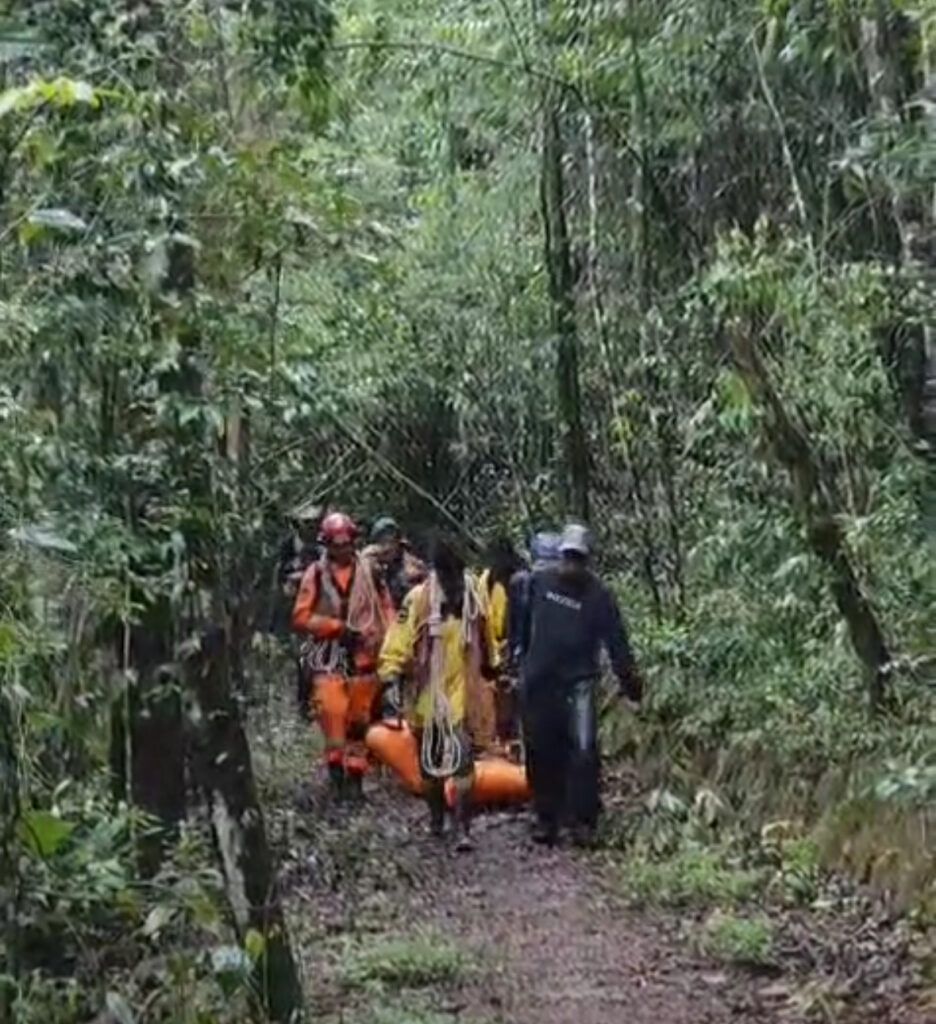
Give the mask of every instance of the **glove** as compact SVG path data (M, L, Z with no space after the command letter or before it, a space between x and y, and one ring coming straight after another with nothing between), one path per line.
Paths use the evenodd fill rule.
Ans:
M381 695L380 716L382 720L397 719L402 719L402 680L398 677L394 677L384 684Z
M363 639L361 632L351 627L345 625L342 630L340 640L343 646L352 654L361 643Z

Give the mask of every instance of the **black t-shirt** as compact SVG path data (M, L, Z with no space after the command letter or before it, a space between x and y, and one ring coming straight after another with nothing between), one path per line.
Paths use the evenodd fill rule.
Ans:
M532 574L527 582L529 598L525 626L522 631L523 675L526 686L530 691L542 686L564 687L583 679L599 676L601 650L606 648L615 672L624 687L631 688L633 659L623 621L616 601L606 586L592 574L572 579L553 569Z

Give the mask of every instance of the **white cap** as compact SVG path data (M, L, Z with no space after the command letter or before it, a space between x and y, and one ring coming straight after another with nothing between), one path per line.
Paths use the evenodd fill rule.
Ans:
M584 526L580 524L568 524L563 530L559 546L560 555L575 554L585 557L590 556L592 549L592 542L590 531Z

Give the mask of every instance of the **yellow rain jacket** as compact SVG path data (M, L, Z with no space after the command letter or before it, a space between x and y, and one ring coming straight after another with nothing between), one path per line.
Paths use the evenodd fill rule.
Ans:
M487 569L480 574L479 585L482 596L486 603L486 612L490 627L499 655L503 654L508 637L508 596L506 588L498 581L491 586L491 571Z
M478 615L472 620L467 641L464 636L462 619L449 615L442 620L439 640L443 648L442 688L451 706L453 725L467 723L469 727L481 710L479 696L483 681L480 674L497 668L497 643L483 602L478 601ZM430 700L428 689L431 648L429 630L431 581L426 581L416 586L405 598L396 621L389 629L380 652L378 671L381 681L386 682L396 677L405 677L413 682L407 716L415 728L423 728L429 714Z

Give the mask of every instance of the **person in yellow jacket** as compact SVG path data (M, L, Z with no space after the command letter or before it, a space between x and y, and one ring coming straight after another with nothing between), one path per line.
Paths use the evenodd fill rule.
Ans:
M378 674L383 686L383 718L399 717L405 707L420 749L420 763L433 835L443 836L445 819L445 782L452 778L455 787L454 822L458 850L471 849L469 795L473 780L473 735L479 728L484 683L497 673L496 645L478 583L450 542L440 539L433 545L430 576L406 596L395 623L387 633L379 657Z
M490 547L487 557L487 566L479 576L479 583L486 614L496 648L498 665L503 668L508 664L509 600L508 595L511 578L525 566L508 538L498 538ZM503 676L484 685L482 723L475 740L481 753L501 753L505 745L516 738L518 717L512 690L507 679Z

